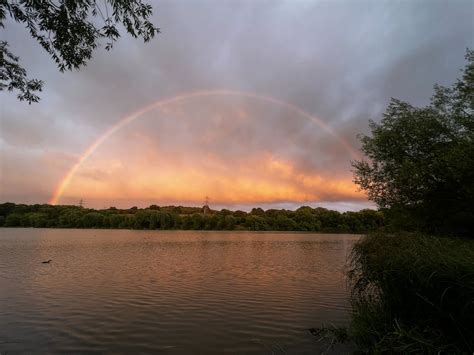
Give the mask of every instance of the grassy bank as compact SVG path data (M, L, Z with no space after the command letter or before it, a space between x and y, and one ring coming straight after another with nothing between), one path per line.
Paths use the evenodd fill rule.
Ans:
M352 339L360 351L371 353L405 353L409 352L424 353L472 353L474 349L474 240L435 237L416 234L399 234L391 235L377 234L368 236L354 246L351 261L350 279L352 284L353 318L350 331Z

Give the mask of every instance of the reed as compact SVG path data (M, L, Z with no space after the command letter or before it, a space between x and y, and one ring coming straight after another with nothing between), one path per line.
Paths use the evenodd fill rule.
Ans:
M352 292L353 315L350 330L350 337L360 351L367 353L405 353L409 352L426 353L473 353L474 349L474 241L466 239L436 237L413 233L401 233L390 235L379 233L367 236L356 244L351 254L349 276Z

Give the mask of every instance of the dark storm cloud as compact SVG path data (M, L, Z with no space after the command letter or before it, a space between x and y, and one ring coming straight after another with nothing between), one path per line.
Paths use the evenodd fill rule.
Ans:
M11 182L16 173L31 176L28 191L33 197L36 190L38 199L54 188L59 177L68 170L60 165L52 167L39 188L30 170L38 169L43 160L60 152L69 156L77 156L107 129L125 115L153 101L185 92L222 88L263 94L294 104L327 123L355 148L359 145L354 135L367 131L367 119L379 120L391 96L419 105L427 104L434 83L449 84L458 76L466 47L473 47L473 1L337 1L333 2L287 1L170 1L154 3L155 22L163 31L150 43L145 45L124 35L110 53L100 48L86 67L78 71L61 74L38 44L32 40L20 25L7 22L1 36L9 41L12 51L20 56L31 76L46 80L41 102L31 106L18 102L12 94L1 93L1 125L0 140L2 167L8 166L8 180L2 172L2 199L21 194L28 182L20 186ZM318 128L280 107L274 106L261 111L267 117L258 119L254 125L242 125L225 119L219 129L247 142L246 149L278 151L284 158L291 158L296 166L308 170L324 170L339 175L350 175L348 153L329 135L320 134ZM214 132L206 132L201 145L230 157L243 152L225 140L210 139ZM235 98L233 105L254 110L254 117L258 112L258 105L251 99ZM285 144L273 139L269 131L287 132ZM214 115L219 105L216 101L210 108L196 108L196 112ZM187 124L196 131L197 117L188 117L175 124Z

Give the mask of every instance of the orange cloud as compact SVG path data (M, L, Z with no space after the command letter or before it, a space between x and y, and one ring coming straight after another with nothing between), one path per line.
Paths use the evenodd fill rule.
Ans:
M291 202L343 200L358 200L366 198L356 188L349 178L343 179L335 179L325 176L299 170L291 163L267 154L229 161L217 156L207 155L201 161L191 162L197 157L193 154L191 159L151 155L144 152L145 159L135 161L126 165L118 159L107 160L95 159L83 167L72 180L62 196L66 198L79 197L94 200L108 201L112 204L115 199L144 200L153 200L169 203L201 203L204 196L211 196L214 203L227 204L266 203L287 201Z
M131 204L137 204L141 201L153 201L158 204L168 203L179 204L200 204L206 195L212 198L213 203L225 205L234 204L252 204L280 202L335 201L364 200L365 196L357 190L351 179L349 168L353 152L325 123L293 106L272 99L256 97L199 94L199 97L193 97L156 110L146 108L138 119L131 115L110 129L89 148L55 191L53 201L58 203L80 199L99 200L111 205L118 200L127 200ZM251 99L243 104L239 98Z

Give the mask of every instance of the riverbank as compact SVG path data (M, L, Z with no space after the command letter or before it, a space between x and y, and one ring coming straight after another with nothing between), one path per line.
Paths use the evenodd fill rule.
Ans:
M379 233L368 236L356 243L353 249L349 274L352 287L353 320L350 329L351 338L360 350L365 353L445 353L473 353L474 346L474 241L460 238L447 238L405 233L389 235Z

